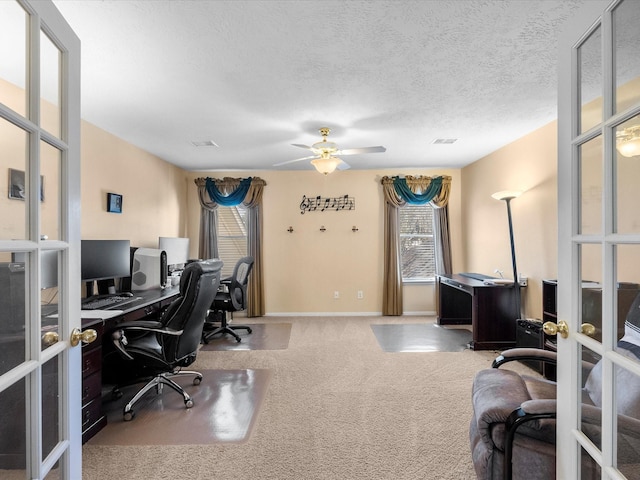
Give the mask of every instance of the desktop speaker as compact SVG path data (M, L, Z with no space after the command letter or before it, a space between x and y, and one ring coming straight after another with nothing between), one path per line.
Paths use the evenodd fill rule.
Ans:
M154 288L160 288L165 286L167 282L167 275L168 269L167 264L166 253L164 250L145 248L137 248L133 254L133 258L131 280L131 290L144 290Z

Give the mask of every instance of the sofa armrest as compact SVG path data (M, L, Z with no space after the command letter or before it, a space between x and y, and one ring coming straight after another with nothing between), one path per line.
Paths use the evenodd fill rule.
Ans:
M557 365L557 353L552 351L535 348L513 348L502 352L492 363L492 368L498 368L502 365L509 362L514 361L530 360L533 361L542 361L553 365Z

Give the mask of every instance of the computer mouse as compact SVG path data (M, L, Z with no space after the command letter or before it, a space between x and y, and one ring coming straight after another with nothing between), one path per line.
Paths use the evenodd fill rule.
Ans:
M121 295L127 297L132 297L134 296L133 293L129 292L122 292Z

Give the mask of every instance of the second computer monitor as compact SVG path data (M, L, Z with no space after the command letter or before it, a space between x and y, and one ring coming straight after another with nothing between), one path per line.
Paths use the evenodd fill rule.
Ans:
M187 263L189 256L189 238L175 237L159 237L158 249L166 251L167 265L171 266L182 265Z

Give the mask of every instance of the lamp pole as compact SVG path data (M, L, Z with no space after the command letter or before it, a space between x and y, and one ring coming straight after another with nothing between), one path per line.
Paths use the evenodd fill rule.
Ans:
M510 203L512 199L516 198L522 193L513 191L504 191L495 193L491 196L496 199L505 201L507 210L510 244L513 274L513 287L515 290L515 296L517 317L521 318L521 306L520 285L518 280L518 276L516 260L514 236L513 235L513 229L511 209Z
M518 277L516 261L515 248L513 232L512 217L511 211L510 202L514 197L508 197L504 199L506 203L507 210L509 231L512 262L513 275L514 283L518 284Z

